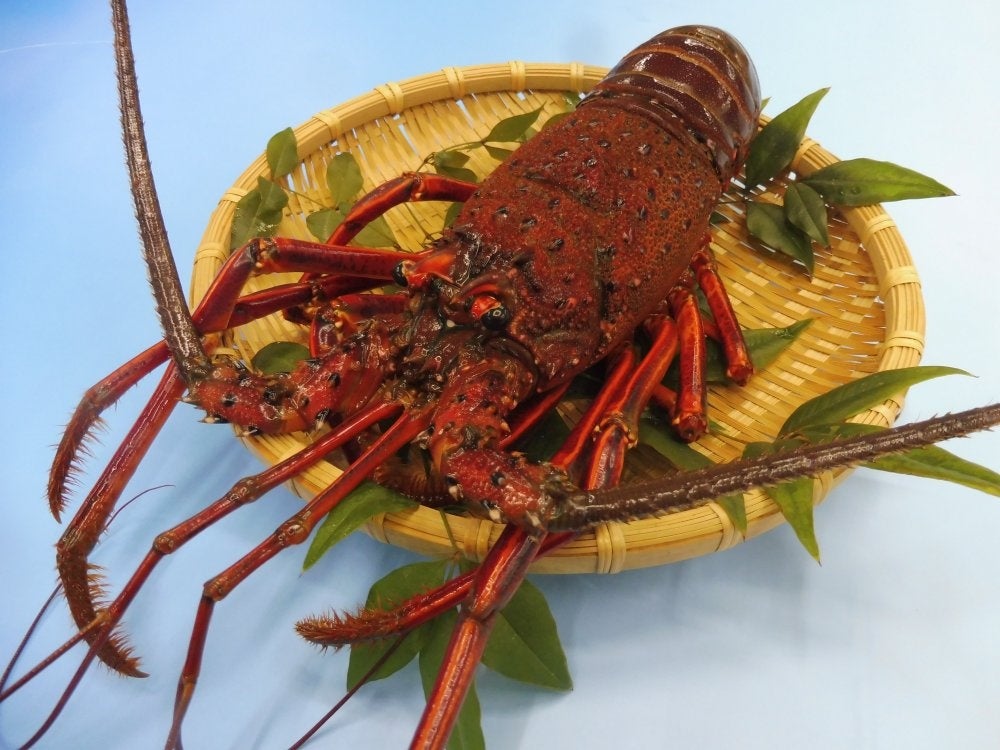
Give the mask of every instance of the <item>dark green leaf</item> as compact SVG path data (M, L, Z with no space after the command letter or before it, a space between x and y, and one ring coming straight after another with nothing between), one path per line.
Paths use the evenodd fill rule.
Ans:
M746 534L748 527L748 522L746 509L745 498L742 494L738 493L717 497L714 502L718 504L726 514L730 521L741 534Z
M435 171L440 174L470 183L477 183L479 179L475 172L469 169L461 167L455 167L444 165L435 165Z
M498 616L488 643L482 657L482 664L514 680L558 690L569 690L572 686L565 654L560 643L555 621L542 593L526 579Z
M290 173L300 161L297 152L297 146L295 134L291 128L287 128L270 137L266 149L266 158L271 174L272 179L278 179Z
M336 154L327 166L326 179L327 185L332 195L332 206L344 208L347 204L352 204L355 198L362 188L363 180L360 168L352 153L344 153Z
M813 479L807 477L794 480L766 488L766 492L774 501L804 547L816 561L820 562L820 552L814 526L813 490L814 484Z
M825 247L829 246L829 241L827 228L828 220L826 206L821 196L814 190L807 185L794 182L788 185L784 199L784 211L787 221L792 225L798 228L811 238Z
M362 229L355 237L353 241L355 244L368 247L376 247L383 248L396 246L395 238L384 216L378 216Z
M639 441L651 447L664 457L674 467L683 471L689 471L703 468L713 464L710 460L692 448L689 444L685 443L674 437L667 422L645 413L639 423Z
M253 356L251 362L253 368L262 373L268 374L287 373L295 369L299 362L309 357L310 353L308 347L294 342L279 342L275 341L266 345Z
M940 197L954 195L952 190L931 178L909 169L887 162L863 158L838 162L815 172L801 181L818 191L828 202L837 205L854 206L909 199Z
M581 101L581 94L571 91L565 91L563 94L563 98L565 109L565 114L568 114L574 111Z
M241 247L253 238L273 236L282 218L283 212L288 202L288 197L281 187L259 176L257 187L249 192L237 204L231 229L230 249L234 250Z
M484 147L491 157L496 160L502 162L506 160L515 150L513 149L508 149L490 145L485 143Z
M365 481L340 502L323 520L312 541L304 561L303 568L308 569L335 545L360 527L371 518L379 514L397 512L417 507L417 503L395 491L370 481Z
M690 471L712 465L712 461L695 450L687 444L675 438L668 425L645 414L639 421L639 441L650 446L677 468L683 471ZM744 495L740 492L715 499L735 527L743 533L747 532L747 520Z
M562 120L567 116L572 113L572 110L566 111L557 113L544 122L540 129L544 130L556 124Z
M751 145L745 168L747 188L765 183L788 166L799 147L804 136L808 124L819 102L830 89L824 88L810 94L788 109L774 117L758 134Z
M457 614L452 610L441 615L431 623L431 631L424 646L420 651L419 668L425 696L430 695L441 668L448 643L457 620ZM447 745L447 750L485 750L485 740L481 726L481 709L474 682L470 686Z
M447 564L445 559L411 564L394 570L375 583L371 588L366 603L366 607L385 610L411 597L429 590L443 583ZM373 676L371 680L384 679L405 666L413 659L424 645L429 634L432 623L426 623L410 633L396 651ZM348 689L354 687L394 642L394 638L379 642L352 645L347 677Z
M343 221L347 212L339 208L333 208L331 209L323 209L308 215L306 218L307 227L312 235L322 242L326 242L334 231Z
M728 223L731 221L727 216L717 211L713 211L710 215L709 221L710 225L714 226L719 224Z
M874 469L952 482L1000 497L1000 474L982 466L961 458L937 446L926 446L899 454L886 456L862 465ZM826 442L835 438L880 432L885 428L873 425L847 423L807 428L800 432L812 442Z
M889 398L900 393L910 386L929 379L954 374L969 374L956 368L937 366L918 366L874 373L833 389L800 405L786 420L779 434L787 435L807 427L840 422L884 401Z
M811 276L814 266L814 258L810 238L799 229L789 224L786 220L782 206L753 201L748 204L746 225L749 232L770 247L802 262Z
M814 559L820 560L819 546L815 535L813 499L813 479L806 477L765 488L766 492L779 508L783 516L792 528L800 542ZM743 458L750 459L778 452L787 447L795 447L793 441L779 441L774 443L750 443L744 448Z
M571 429L555 410L549 412L522 438L517 442L516 450L525 453L530 460L538 462L549 460L558 451L569 435Z
M744 330L744 338L747 344L755 370L762 371L766 368L812 324L812 319L804 319L784 328Z
M460 202L454 202L449 207L446 212L444 220L443 228L447 228L450 227L461 212L464 204Z
M482 143L497 143L516 142L523 138L543 110L540 108L531 112L515 115L501 120L494 126L486 137L482 139Z
M442 167L447 168L458 168L462 167L468 162L470 155L465 151L454 149L447 149L433 153L433 163L436 168Z
M755 329L743 330L743 336L754 367L759 372L765 369L789 346L794 342L799 335L812 321L807 319L781 329ZM705 377L707 382L717 384L727 384L731 382L725 374L725 361L723 349L720 344L712 339L706 339L707 351Z
M901 454L886 456L864 465L874 469L947 481L985 492L995 496L1000 496L1000 474L980 465L961 458L937 446L927 446Z

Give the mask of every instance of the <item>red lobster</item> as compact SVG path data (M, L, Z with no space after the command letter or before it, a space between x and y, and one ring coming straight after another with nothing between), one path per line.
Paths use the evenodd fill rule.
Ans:
M679 434L690 440L704 432L704 326L692 291L698 284L708 300L733 381L744 383L753 371L735 318L708 251L708 215L742 163L761 108L755 71L742 46L719 29L687 26L662 33L626 56L572 115L535 137L480 186L418 173L392 180L362 199L326 244L280 239L257 239L233 254L201 305L188 317L149 176L124 3L114 0L116 47L128 157L143 242L166 338L94 386L80 405L58 450L49 489L53 513L62 512L71 466L99 412L169 355L172 361L156 392L59 542L57 565L70 608L89 649L77 678L95 656L122 674L139 675L137 662L115 632L124 612L158 562L215 521L289 479L340 446L354 458L342 476L249 553L206 584L180 682L168 747L180 746L180 726L193 693L214 604L281 549L303 542L320 519L368 475L429 502L460 502L471 512L509 525L479 569L385 613L303 622L299 631L318 644L343 645L406 631L457 605L464 605L440 674L414 738L414 747L444 746L498 612L515 591L532 560L601 520L636 518L685 508L729 492L795 477L978 429L1000 421L1000 407L911 426L888 433L719 468L649 485L615 490L640 412L652 398L669 407ZM233 423L254 434L327 427L308 448L255 476L238 481L227 495L162 535L116 599L98 605L88 557L110 519L120 494L172 407L183 396L206 412L208 421ZM311 323L311 357L290 374L263 376L227 356L211 356L223 330L280 310ZM347 244L366 224L399 202L455 199L466 203L454 225L421 254L362 249ZM573 377L606 360L607 382L560 452L548 463L533 463L505 449L559 399ZM301 270L303 281L240 297L250 274ZM674 395L658 384L675 355L680 361L681 386ZM430 472L397 457L410 444L427 453ZM382 295L367 292L395 281L402 289ZM646 342L638 356L637 333Z

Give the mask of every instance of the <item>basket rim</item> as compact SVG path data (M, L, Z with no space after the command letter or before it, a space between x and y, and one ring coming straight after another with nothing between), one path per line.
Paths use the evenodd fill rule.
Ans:
M399 115L413 107L480 94L532 92L584 93L605 75L607 68L576 63L533 63L514 61L498 64L447 68L382 86L315 114L294 129L301 159L371 121ZM612 573L631 568L662 564L689 556L655 555L656 530L666 525L675 530L688 527L696 534L711 534L713 551L726 549L783 523L778 507L763 493L757 490L746 495L748 529L745 535L735 528L720 507L713 503L664 517L626 523L618 522L603 524L535 564L536 572L587 572ZM838 208L838 212L861 240L877 276L885 317L885 338L876 362L878 371L916 365L923 352L925 317L918 273L892 217L879 205L859 207ZM458 539L463 553L478 560L483 558L503 527L493 522L468 518L449 517L447 529L438 511L421 506L411 511L378 516L367 525L367 532L377 539L427 553L429 539L439 540L429 547L445 554L453 551L452 536ZM257 177L268 172L264 153L257 157L223 195L209 221L195 257L191 288L192 306L200 300L228 255L229 228L237 202L257 184ZM803 176L839 160L807 136L793 159L793 170ZM903 403L902 393L859 416L855 421L890 426L899 414ZM818 503L850 470L840 470L819 475L813 500ZM270 464L290 454L294 449L285 447L283 455L263 451L254 441L243 438L249 448ZM298 481L292 489L302 494L313 494Z

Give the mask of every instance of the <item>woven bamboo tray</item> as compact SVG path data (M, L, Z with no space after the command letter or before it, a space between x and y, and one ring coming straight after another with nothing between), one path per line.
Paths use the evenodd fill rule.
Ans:
M712 246L741 324L748 328L783 327L808 317L814 322L781 357L744 387L715 388L709 396L710 417L720 428L697 443L697 449L718 463L739 457L744 441L771 439L798 403L870 372L914 365L920 360L924 337L924 312L917 271L891 217L879 206L845 209L831 217L831 248L817 249L815 273L811 279L779 258L767 258L749 246L739 203L719 207L731 221L714 226ZM295 130L302 164L286 181L295 192L327 204L331 201L325 185L326 163L338 152L351 151L362 169L366 190L419 165L432 152L484 137L498 120L544 107L539 123L565 109L566 92L587 92L607 70L578 64L512 63L452 69L381 86L369 93L315 115ZM535 564L537 572L614 572L672 562L728 548L783 523L777 507L760 491L746 494L748 532L744 538L716 504L643 522L603 524ZM487 521L449 515L447 529L438 511L422 508L377 518L366 528L374 538L430 555L451 555L454 543L469 557L481 559L502 528ZM192 300L200 301L228 254L230 227L236 204L268 170L262 154L223 196L210 221L194 261ZM399 244L410 251L420 249L427 235L441 229L446 205L420 202L393 209L386 218ZM231 332L226 342L246 360L270 341L304 340L304 331L275 315ZM243 439L269 465L286 458L307 444L304 434ZM316 208L293 195L278 234L311 239L304 216ZM295 479L293 491L310 497L341 473L332 463L322 463ZM792 169L802 176L838 160L808 138L798 151ZM901 396L859 416L856 421L889 426L901 408ZM820 501L845 472L825 473L816 483L816 502ZM295 274L254 278L248 292L296 279ZM475 152L468 166L483 174L496 164Z

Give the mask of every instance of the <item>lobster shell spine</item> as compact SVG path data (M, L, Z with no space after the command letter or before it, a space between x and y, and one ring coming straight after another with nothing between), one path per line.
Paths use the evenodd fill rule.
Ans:
M598 102L636 112L670 131L685 130L706 147L721 182L724 186L743 165L749 143L755 133L760 109L759 85L755 67L739 41L720 29L704 26L682 26L662 32L626 55L593 90L583 104Z

